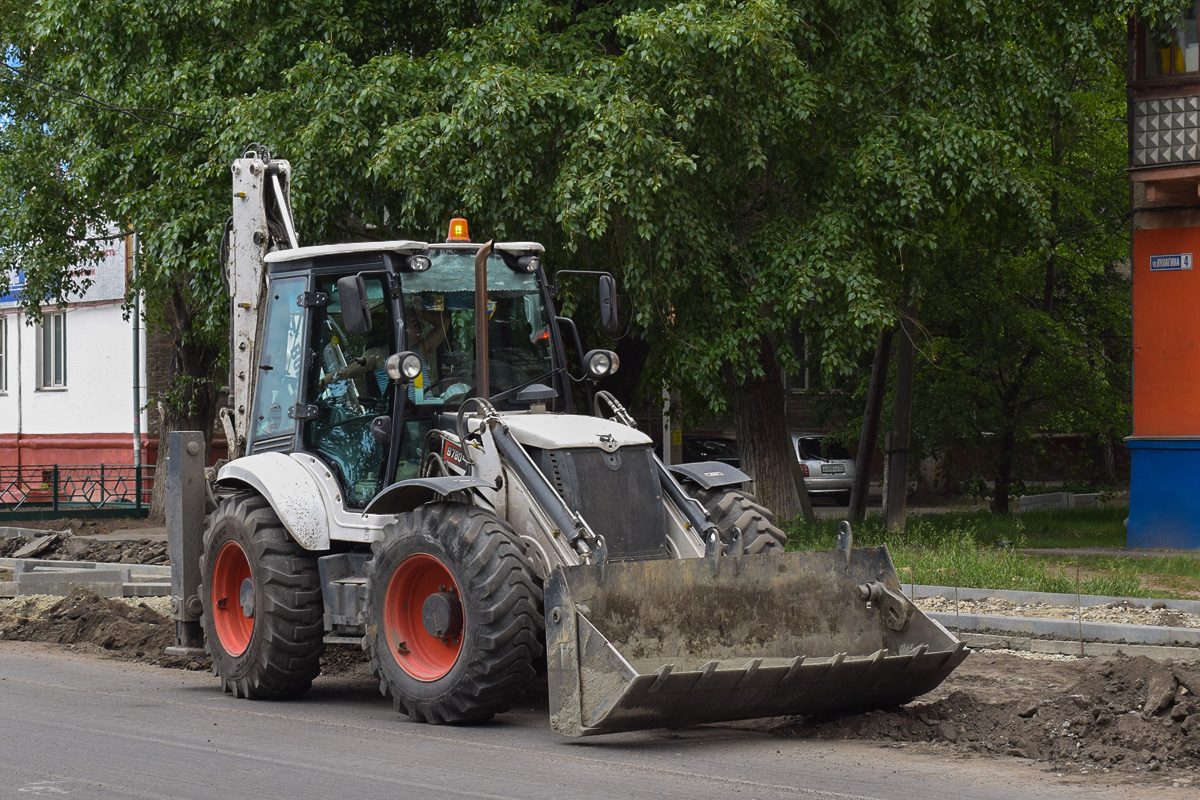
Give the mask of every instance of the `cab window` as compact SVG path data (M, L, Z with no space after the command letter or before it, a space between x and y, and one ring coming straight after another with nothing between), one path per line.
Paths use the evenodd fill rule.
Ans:
M308 395L317 415L307 422L305 434L308 447L336 471L343 487L347 507L362 508L380 489L385 476L387 445L377 440L371 432L371 423L378 416L388 413L392 387L384 366L388 355L396 350L393 319L382 276L367 276L365 281L372 319L371 330L364 334L348 334L342 316L335 276L318 278L316 290L328 297L327 305L315 309L311 338Z

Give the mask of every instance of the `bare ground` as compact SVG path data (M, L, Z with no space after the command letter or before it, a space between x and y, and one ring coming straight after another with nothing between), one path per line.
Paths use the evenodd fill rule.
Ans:
M822 739L868 739L948 747L960 753L1030 759L1057 773L1120 779L1143 777L1147 783L1190 786L1200 781L1200 710L1193 690L1200 689L1200 662L1158 662L1143 658L1038 661L1007 654L976 652L935 692L900 709L836 718L792 719L773 728L778 735Z
M175 642L173 620L144 602L103 598L84 588L77 588L69 595L49 605L43 597L23 597L0 602L0 639L65 645L74 648L95 650L120 660L133 660L170 668L193 670L211 669L209 658L185 658L165 655L164 650ZM342 645L328 647L322 658L322 675L343 674L367 662L361 649Z
M1135 782L1139 785L1200 789L1200 661L1158 662L1143 658L1042 660L1009 653L976 651L936 691L902 708L856 715L772 719L745 724L778 736L834 740L865 740L964 756L1024 759L1046 770L1099 786ZM208 660L167 657L162 650L173 642L173 622L146 603L104 599L82 589L52 604L25 598L0 603L0 639L53 643L77 649L91 649L119 659L136 660L169 668L198 670L211 668ZM162 542L104 543L101 551L65 535L38 557L165 564L167 550ZM328 647L322 661L322 673L367 678L365 656L357 647L338 645ZM10 540L0 540L0 555L13 548Z
M145 520L100 520L85 522L77 520L62 520L23 523L23 527L36 528L46 531L32 536L16 536L0 539L0 557L10 557L36 539L49 534L54 536L35 557L40 559L142 564L167 564L169 560L166 541L156 541L149 538L127 541L98 541L89 537L110 533L114 530L122 530L135 534L140 529L159 529Z
M1048 771L1073 775L1104 784L1129 780L1167 787L1200 785L1200 662L1156 662L1144 658L1049 661L1024 658L1006 653L974 652L940 688L918 701L898 709L845 716L782 718L748 724L781 737L902 743L950 750L956 754L1026 759L1040 763ZM82 589L44 609L32 600L9 602L0 613L0 639L42 642L100 651L114 658L140 661L178 669L207 669L209 660L166 657L162 650L173 642L173 623L147 605L102 598ZM345 645L328 647L322 662L323 674L367 675L363 652Z

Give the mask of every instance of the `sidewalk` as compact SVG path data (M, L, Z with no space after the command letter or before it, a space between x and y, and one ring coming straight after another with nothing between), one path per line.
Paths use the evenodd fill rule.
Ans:
M1141 548L1113 547L1082 547L1078 548L1028 548L1018 551L1023 554L1061 557L1080 556L1090 556L1132 558L1152 558L1181 556L1195 558L1200 558L1200 550L1147 549Z

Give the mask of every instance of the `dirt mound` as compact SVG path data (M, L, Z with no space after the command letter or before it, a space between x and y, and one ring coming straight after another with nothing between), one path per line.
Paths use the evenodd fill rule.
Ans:
M122 541L100 542L92 539L58 532L41 550L32 556L39 559L141 564L169 564L167 543L146 538L135 541ZM10 557L33 541L36 537L15 536L10 538L0 538L0 557Z
M136 542L98 542L85 539L73 538L64 543L63 547L51 555L39 557L55 560L71 560L156 565L169 563L168 547L167 543L143 539Z
M70 645L92 645L119 659L136 660L168 667L196 670L210 668L209 658L183 658L164 655L165 648L174 644L175 627L172 620L143 603L136 605L101 597L84 588L78 588L48 608L39 607L39 602L32 598L14 605L0 617L0 639ZM321 670L324 675L346 674L362 669L368 658L359 646L330 644L322 655Z
M999 693L955 689L937 701L915 703L903 708L854 716L798 719L775 729L776 733L811 738L841 738L946 743L975 752L1023 757L1047 763L1051 769L1085 774L1099 772L1193 772L1200 767L1200 662L1159 662L1141 657L1078 663L1060 674L1072 680L1059 685L1045 684L1032 691L1019 691L1010 683L1005 700L982 699ZM961 668L970 682L973 667L988 672L988 659L999 669L1013 669L1013 657L974 653Z
M115 600L101 597L84 588L77 588L46 610L39 610L36 601L31 599L0 619L0 638L71 645L91 644L121 658L142 660L176 667L201 668L199 664L194 666L184 659L173 659L163 655L164 648L174 643L174 625L171 620L143 604L134 606Z

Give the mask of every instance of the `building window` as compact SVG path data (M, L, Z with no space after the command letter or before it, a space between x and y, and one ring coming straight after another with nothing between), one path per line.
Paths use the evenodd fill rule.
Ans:
M43 389L65 388L67 384L66 379L66 337L65 312L48 312L43 314L42 321L39 327L38 370L38 386Z
M1143 77L1154 78L1200 72L1200 29L1198 25L1198 3L1194 0L1190 3L1181 7L1181 16L1175 24L1164 28L1145 27L1143 31Z
M0 316L0 394L7 393L8 388L7 381L8 347L8 339L7 335L8 327L8 316Z

